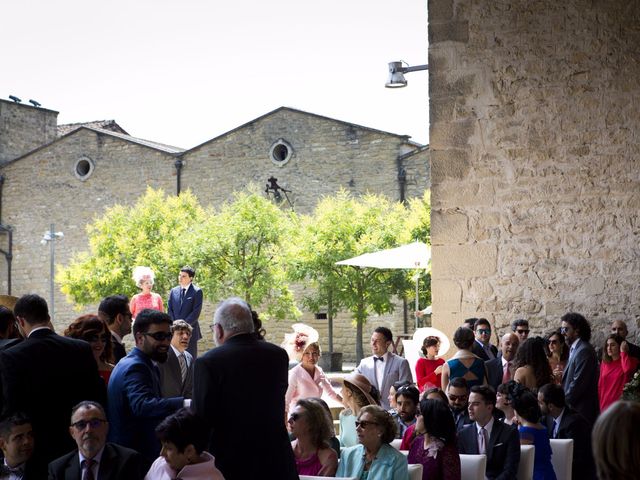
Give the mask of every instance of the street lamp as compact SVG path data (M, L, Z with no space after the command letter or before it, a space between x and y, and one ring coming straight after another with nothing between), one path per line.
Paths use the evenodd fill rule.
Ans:
M50 309L51 319L53 322L54 316L54 280L55 258L55 241L64 237L63 232L55 232L55 227L52 223L49 230L45 232L41 241L42 246L49 243L50 247Z
M407 86L407 81L404 76L404 73L408 73L416 71L428 70L428 65L409 66L405 61L395 61L388 64L389 74L388 80L384 87L391 88L401 88ZM402 66L404 62L407 66L406 67Z

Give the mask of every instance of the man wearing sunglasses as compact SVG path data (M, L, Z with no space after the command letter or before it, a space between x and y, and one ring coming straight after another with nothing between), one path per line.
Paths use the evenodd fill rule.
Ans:
M475 341L472 348L472 352L477 356L486 362L486 361L491 360L496 358L498 353L496 346L491 344L491 334L492 332L490 324L488 320L484 318L481 318L476 321L474 325Z
M172 336L170 328L172 322L168 314L146 308L137 315L133 327L133 333L136 345L113 369L108 386L108 417L110 425L109 441L133 449L141 453L149 465L156 459L161 447L155 433L155 428L163 419L183 406L184 397L162 398L159 369L155 363L166 362Z

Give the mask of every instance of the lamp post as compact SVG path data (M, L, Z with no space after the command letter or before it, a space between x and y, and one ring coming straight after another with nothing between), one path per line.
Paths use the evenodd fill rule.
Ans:
M45 232L41 241L42 246L49 243L50 247L50 308L51 320L54 321L54 280L55 258L55 243L56 239L62 239L64 236L63 232L55 232L55 225L52 223L49 230Z

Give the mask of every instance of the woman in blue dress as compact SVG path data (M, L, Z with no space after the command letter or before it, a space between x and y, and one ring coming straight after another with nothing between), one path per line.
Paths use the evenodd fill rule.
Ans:
M533 480L557 480L551 461L552 452L546 427L542 425L539 421L541 413L536 396L528 389L515 382L510 382L511 395L513 400L513 406L516 417L519 423L519 432L521 445L534 445L535 449Z
M458 350L454 356L443 365L441 380L442 382L441 389L446 392L450 380L455 378L462 377L466 380L469 389L475 385L479 385L486 384L486 373L484 361L472 353L471 349L475 340L474 332L470 329L466 327L460 327L454 332L453 341Z

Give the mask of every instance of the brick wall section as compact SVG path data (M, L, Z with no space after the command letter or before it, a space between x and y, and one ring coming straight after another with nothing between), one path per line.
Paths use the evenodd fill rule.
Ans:
M36 108L26 105L0 99L0 164L16 158L56 139L57 112L41 108Z
M636 1L580 1L496 2L492 0L429 0L430 131L432 171L433 323L450 333L467 316L487 316L500 330L517 317L529 318L536 333L559 325L559 317L568 310L581 312L595 325L597 344L601 342L611 320L626 319L634 338L638 329L640 292L637 280L640 258L638 246L640 193L638 171L640 156L640 65L638 61L640 6Z

